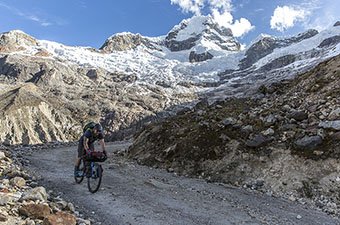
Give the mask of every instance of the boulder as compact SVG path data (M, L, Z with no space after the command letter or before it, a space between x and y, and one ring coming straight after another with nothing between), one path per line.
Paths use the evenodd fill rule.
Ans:
M44 202L46 202L48 197L47 193L44 187L36 187L36 188L29 190L28 191L24 193L23 198L22 196L21 200L30 200L34 201L38 200Z
M4 152L0 151L0 160L7 158L6 157Z
M34 203L30 204L24 205L19 208L19 213L20 215L28 217L32 219L43 219L49 215L50 215L51 211L50 207L46 204L37 204Z
M11 202L14 202L19 200L21 196L21 194L19 193L8 193L0 192L0 206L4 206Z
M307 150L313 150L317 148L323 142L321 137L319 136L306 136L302 138L297 140L295 143L296 147L300 149Z
M22 187L26 185L26 180L24 178L20 177L15 177L10 180L10 184L13 186L20 187Z
M340 119L340 108L338 108L334 110L329 114L328 119L331 120L335 120Z
M259 147L263 147L265 145L269 142L271 141L271 139L264 136L260 134L259 135L255 135L252 139L246 141L246 146L255 148Z
M5 212L0 212L0 222L6 222L8 219L8 214Z
M303 111L294 111L290 113L288 117L291 118L295 119L297 121L302 121L308 118L308 114Z
M334 121L323 121L319 123L319 127L326 129L337 130L335 131L340 131L340 120L336 120Z
M76 218L75 216L68 213L62 212L57 212L56 214L52 214L46 217L43 221L43 225L76 225Z

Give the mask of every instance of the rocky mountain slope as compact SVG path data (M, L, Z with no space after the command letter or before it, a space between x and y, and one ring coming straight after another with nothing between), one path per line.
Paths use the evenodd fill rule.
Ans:
M278 196L284 196L293 201L307 202L311 201L318 207L329 213L339 213L339 204L340 178L339 174L340 150L340 56L336 56L320 64L312 70L299 75L297 78L260 86L255 95L247 98L230 98L212 103L205 100L200 102L192 108L179 112L176 116L155 124L150 124L135 136L135 140L128 152L129 157L149 166L160 167L179 174L200 177L208 180L256 189Z
M261 36L245 50L240 50L240 45L229 30L219 27L211 17L198 16L183 21L164 36L152 38L130 33L116 34L107 39L100 49L85 47L72 47L49 41L38 40L20 31L11 31L0 35L0 113L3 118L0 123L1 131L0 142L8 144L30 144L55 141L72 141L78 137L82 126L89 120L99 121L104 125L108 140L115 140L132 134L146 122L155 120L174 113L181 108L194 104L197 99L208 96L210 100L222 99L228 96L239 96L248 95L260 85L274 82L288 77L292 77L297 73L309 69L340 52L339 41L340 27L335 26L319 33L312 30L294 37L280 38Z

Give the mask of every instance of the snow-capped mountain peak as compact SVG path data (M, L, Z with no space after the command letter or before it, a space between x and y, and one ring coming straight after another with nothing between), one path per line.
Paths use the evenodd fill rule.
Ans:
M165 39L165 43L166 47L173 51L180 51L192 49L194 47L196 47L195 51L202 52L210 50L217 50L236 51L240 50L240 45L233 36L230 29L219 26L217 22L210 16L195 16L191 18L183 20L180 24L175 26L168 34Z

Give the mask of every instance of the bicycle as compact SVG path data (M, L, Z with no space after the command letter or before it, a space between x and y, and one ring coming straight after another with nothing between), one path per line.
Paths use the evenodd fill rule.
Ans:
M107 158L106 154L102 153L104 152L93 151L89 153L91 154L87 154L82 157L80 162L79 171L81 171L81 175L77 176L75 174L75 179L76 183L80 184L86 176L88 179L88 190L92 193L94 193L98 191L101 184L102 179L103 169L101 165L97 162L104 162Z

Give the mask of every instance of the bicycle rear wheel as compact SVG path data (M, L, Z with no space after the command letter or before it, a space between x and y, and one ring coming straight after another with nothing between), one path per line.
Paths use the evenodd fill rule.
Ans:
M93 193L97 192L100 186L102 179L102 174L103 170L101 166L97 163L94 162L90 169L91 174L89 175L92 175L88 177L88 188L91 193Z
M81 159L79 169L79 171L82 171L83 175L78 177L79 176L75 176L75 178L74 176L76 183L80 184L83 180L84 179L85 169L84 161L85 160Z

